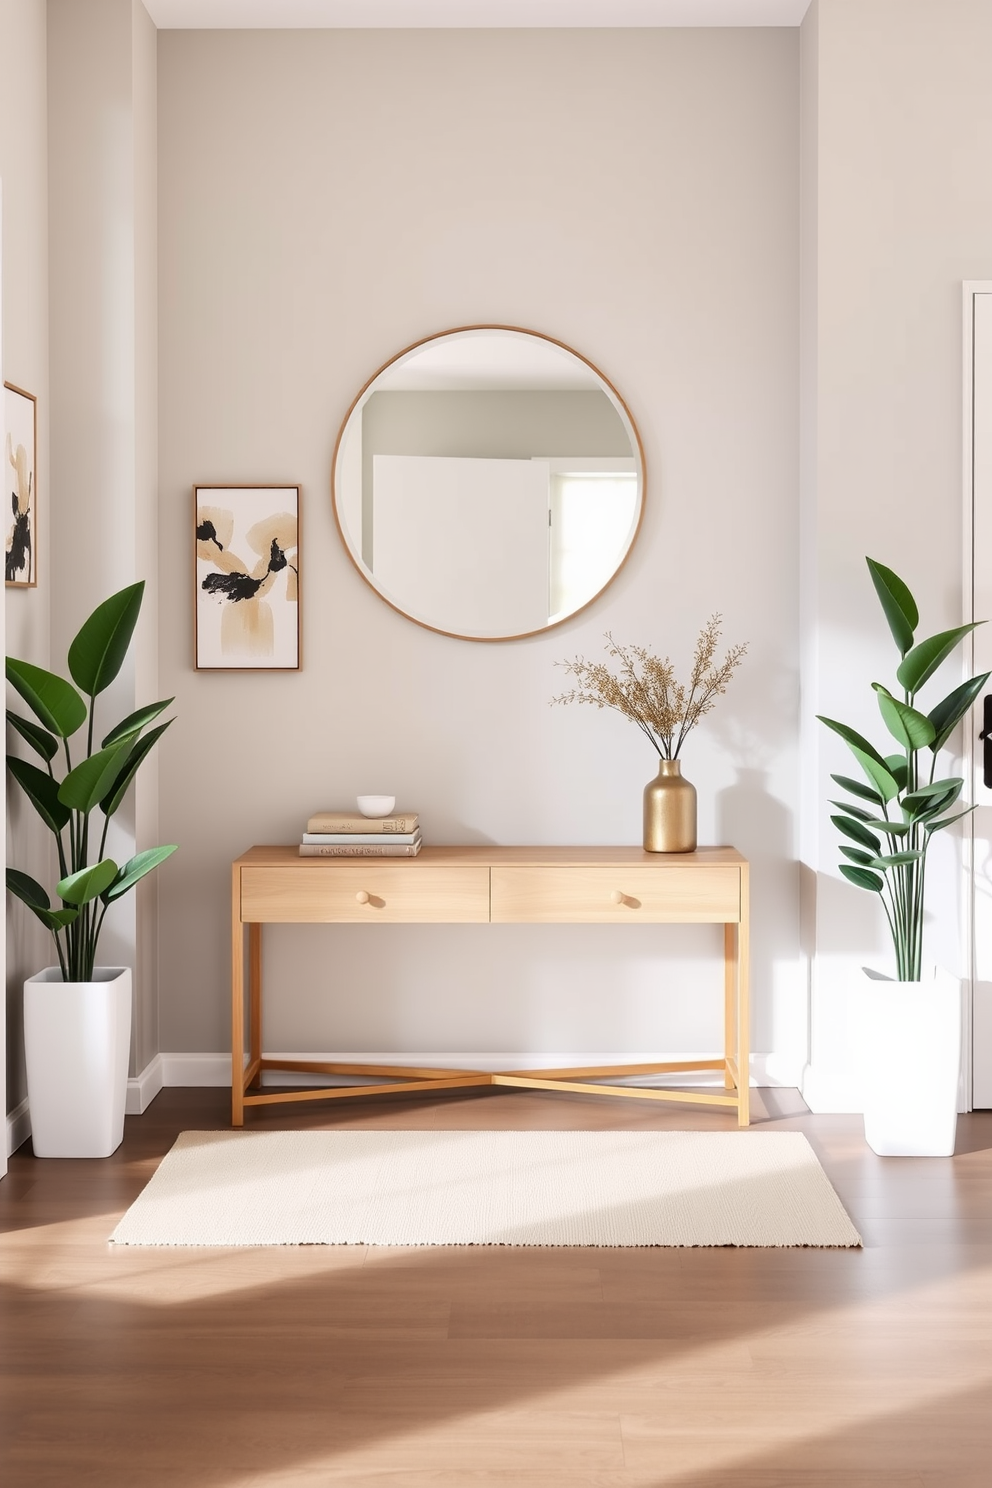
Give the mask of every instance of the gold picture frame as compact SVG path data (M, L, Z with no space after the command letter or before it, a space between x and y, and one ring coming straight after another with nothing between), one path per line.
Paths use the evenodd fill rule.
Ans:
M5 588L32 588L37 586L37 538L38 516L37 473L37 399L35 395L9 382L4 382L5 413L4 473Z
M301 488L297 485L194 485L194 666L196 670L250 671L297 671L301 669L300 556Z

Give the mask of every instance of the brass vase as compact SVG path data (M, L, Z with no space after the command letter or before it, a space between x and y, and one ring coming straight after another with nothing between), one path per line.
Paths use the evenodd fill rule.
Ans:
M661 759L657 776L645 786L643 802L643 847L648 852L686 853L695 850L697 829L697 797L695 787L681 776L681 764L679 760Z

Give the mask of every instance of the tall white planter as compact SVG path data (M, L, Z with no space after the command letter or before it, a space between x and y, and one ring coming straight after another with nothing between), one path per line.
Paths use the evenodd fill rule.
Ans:
M961 1054L961 982L937 967L918 982L899 982L866 973L858 989L858 1030L862 1069L865 1137L872 1150L884 1156L950 1156L954 1152Z
M37 1157L92 1158L109 1156L122 1142L128 1071L132 1003L130 968L95 968L92 982L63 982L59 967L49 967L24 983L24 1033L28 1095L34 1152Z

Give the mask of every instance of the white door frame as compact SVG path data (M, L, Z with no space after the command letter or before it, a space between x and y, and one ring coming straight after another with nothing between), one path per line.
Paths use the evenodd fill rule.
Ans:
M963 495L963 619L966 624L975 619L975 470L974 466L975 300L977 295L992 295L992 280L963 281L962 477ZM977 973L975 923L975 849L974 818L970 818L962 843L963 876L962 911L965 973L969 989L963 1012L963 1081L964 1109L973 1110L974 1090L974 1037L976 977ZM967 801L974 802L977 762L977 731L972 713L970 725L965 726L963 753ZM966 640L967 677L975 672L975 650L973 636Z
M4 1116L3 1134L0 1140L0 1178L7 1173L7 1106L6 1061L7 1024L6 1001L6 898L5 894L4 916L0 920L0 957L5 973L3 988L4 1000L0 1013L0 1109ZM3 217L2 180L0 180L0 452L5 448L5 396L3 392L2 340L2 221ZM6 595L0 613L0 648L5 654L6 648L5 627ZM0 846L0 868L5 869L6 832ZM2 793L5 801L5 827L6 823L6 772Z

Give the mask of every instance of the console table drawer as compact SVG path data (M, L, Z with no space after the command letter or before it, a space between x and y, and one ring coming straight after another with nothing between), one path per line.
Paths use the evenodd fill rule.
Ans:
M359 861L351 859L328 862L303 861L274 868L247 865L241 868L241 918L243 922L295 923L354 922L395 923L489 922L489 867L443 867L400 862L390 864L377 859Z
M492 922L612 923L661 922L731 923L739 921L741 909L740 872L736 866L572 866L492 867Z

